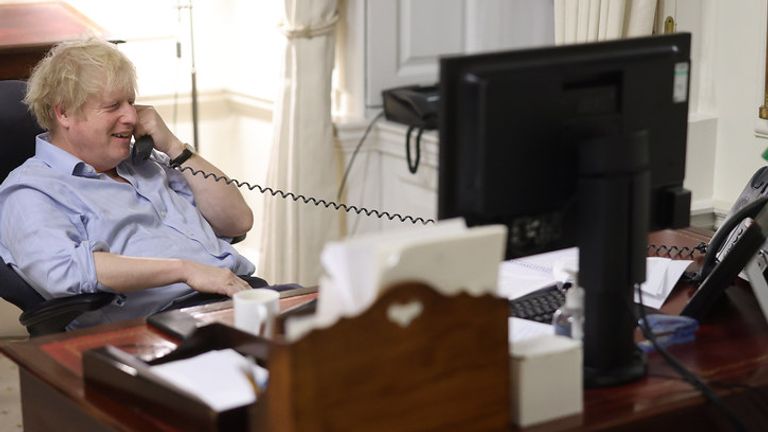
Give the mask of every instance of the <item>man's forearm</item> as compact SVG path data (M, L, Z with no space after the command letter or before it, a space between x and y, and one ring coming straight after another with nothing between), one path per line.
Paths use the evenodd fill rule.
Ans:
M217 234L221 236L234 237L244 234L251 229L253 222L253 213L234 184L228 184L224 181L216 181L211 177L206 178L202 175L194 175L188 170L184 170L183 173L193 193L198 208ZM226 177L224 173L197 153L185 162L182 166L212 174L221 177Z
M247 282L237 276L228 269L215 267L187 260L151 258L128 257L105 252L94 252L94 256L97 278L101 284L118 292L130 292L150 288L159 287L179 282L185 283L197 291L227 295L250 288Z
M175 259L143 258L122 256L106 252L94 252L94 257L97 279L103 285L117 292L129 292L167 285L185 281L183 260Z

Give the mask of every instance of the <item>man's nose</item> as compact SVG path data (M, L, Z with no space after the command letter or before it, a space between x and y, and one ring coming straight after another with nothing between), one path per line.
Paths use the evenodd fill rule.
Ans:
M121 121L126 124L135 125L137 121L137 112L135 107L131 104L126 102L122 108Z

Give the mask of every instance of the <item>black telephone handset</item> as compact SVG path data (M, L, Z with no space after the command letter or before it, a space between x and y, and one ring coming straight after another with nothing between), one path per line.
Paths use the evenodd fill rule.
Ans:
M768 214L764 209L768 201L768 167L763 167L755 173L738 198L729 215L712 238L707 248L707 252L698 279L702 284L680 313L700 320L719 301L725 290L739 274L765 243L768 230L768 221L764 220Z
M146 135L136 139L133 146L131 153L131 157L134 164L142 162L147 160L151 155L154 148L154 141L150 135Z

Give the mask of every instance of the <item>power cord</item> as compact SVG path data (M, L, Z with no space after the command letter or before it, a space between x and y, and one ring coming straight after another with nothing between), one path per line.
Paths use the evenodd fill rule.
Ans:
M412 133L416 126L410 126L407 131L405 145L406 160L410 174L416 174L419 166L421 153L421 139L424 127L418 128L415 144L415 159L412 158L411 153L411 137Z
M655 335L650 327L648 323L643 301L643 296L641 284L635 284L635 289L638 294L640 322L640 328L645 338L650 341L656 351L662 356L672 369L680 375L682 379L686 381L699 391L722 413L730 424L734 431L741 432L746 432L745 426L732 410L728 407L712 389L697 376L690 371L662 346L658 342ZM634 317L636 315L631 304L629 309Z
M374 125L378 120L384 116L384 111L382 110L370 121L363 135L357 144L348 162L337 193L337 200L341 200L341 197L346 184L349 173L356 157L362 145L372 129Z

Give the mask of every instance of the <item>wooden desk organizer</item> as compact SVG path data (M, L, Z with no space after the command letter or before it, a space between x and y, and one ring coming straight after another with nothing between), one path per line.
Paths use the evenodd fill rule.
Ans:
M493 431L508 430L510 426L510 364L508 334L508 306L506 301L489 295L476 297L465 294L447 297L422 284L406 283L389 288L369 309L357 317L340 320L331 327L314 331L291 345L277 338L270 344L267 359L270 375L268 388L256 403L249 407L249 431L313 432L318 431ZM264 355L264 345L255 337L251 342L230 340L238 351L260 357ZM223 426L221 418L211 417L202 426L200 409L197 405L197 430L216 430ZM93 360L100 361L94 356L85 355L84 370L87 384ZM243 425L228 423L228 430L240 430ZM122 373L118 368L113 368L111 374ZM187 350L185 356L196 350ZM102 379L100 385L109 385Z
M213 350L232 348L241 353L262 357L267 357L269 342L238 330L221 324L212 324L198 329L172 352L149 362L145 362L129 355L111 346L107 346L90 350L83 353L83 372L86 396L99 398L106 394L111 398L122 404L142 410L153 416L170 423L184 431L248 431L248 407L242 407L219 412L215 411L203 402L153 379L146 371L150 366L192 357Z

